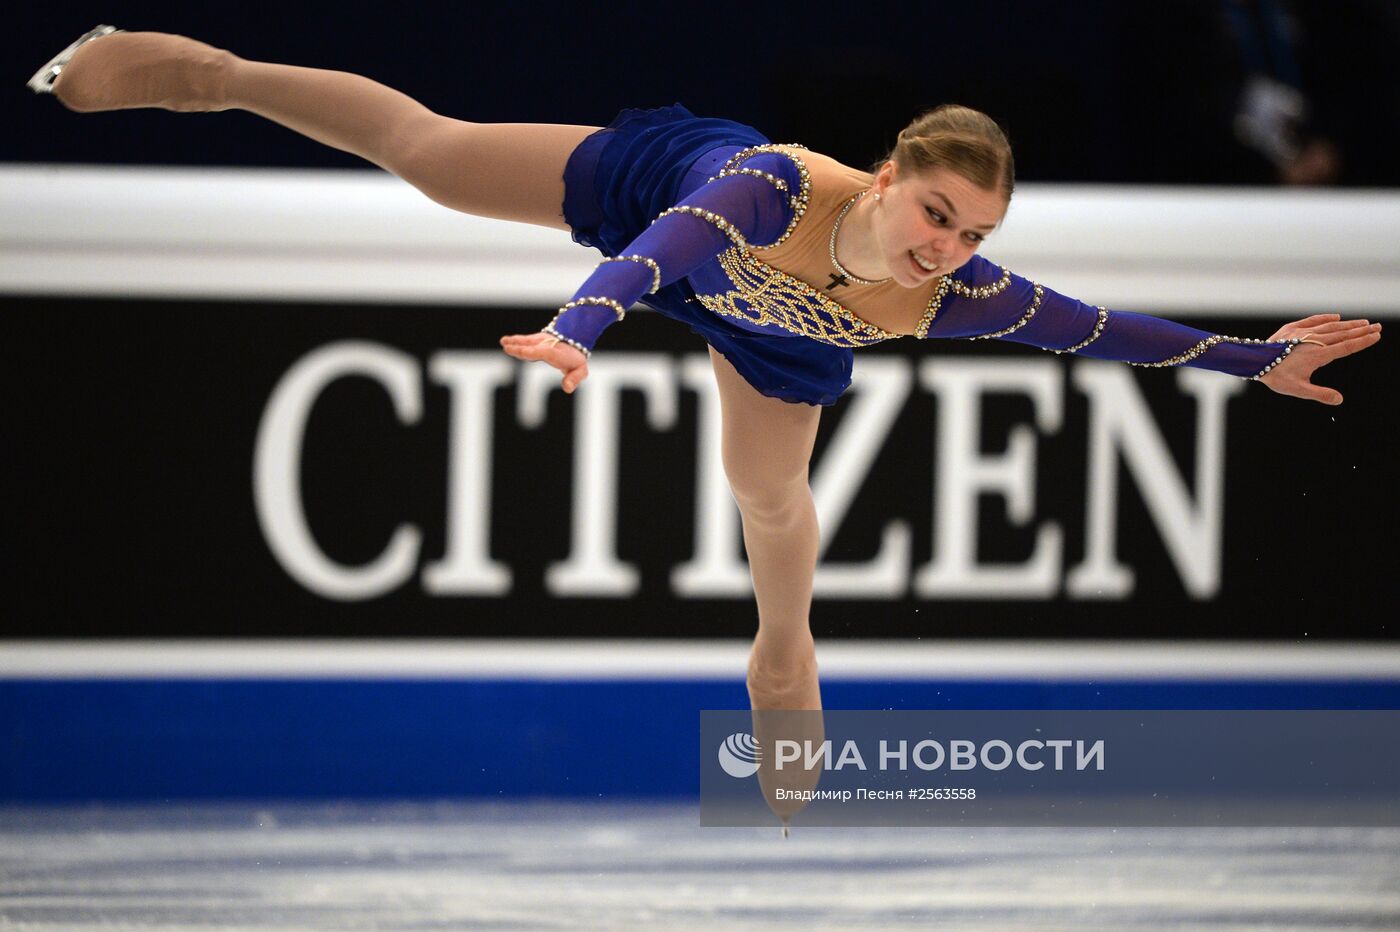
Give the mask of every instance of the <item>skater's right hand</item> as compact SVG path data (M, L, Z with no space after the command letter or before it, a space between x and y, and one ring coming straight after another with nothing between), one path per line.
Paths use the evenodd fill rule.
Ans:
M562 388L567 393L572 393L588 375L587 359L581 351L546 333L538 332L525 335L510 335L501 337L500 344L506 353L515 358L528 361L543 361L564 373Z

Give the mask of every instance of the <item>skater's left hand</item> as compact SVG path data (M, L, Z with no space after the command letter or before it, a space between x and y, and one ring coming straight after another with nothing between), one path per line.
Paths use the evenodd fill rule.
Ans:
M1288 339L1302 339L1308 341L1295 345L1290 354L1259 380L1278 393L1338 406L1343 400L1341 393L1331 388L1311 384L1312 373L1335 360L1370 347L1380 340L1381 325L1364 320L1342 320L1339 314L1318 314L1283 326L1269 340L1274 341Z
M528 361L543 361L564 373L562 388L567 393L572 393L588 375L588 360L581 351L542 331L530 334L502 336L500 343L505 352L512 357Z

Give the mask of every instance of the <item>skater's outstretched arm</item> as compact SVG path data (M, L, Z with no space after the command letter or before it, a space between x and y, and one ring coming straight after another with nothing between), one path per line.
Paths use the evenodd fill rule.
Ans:
M1145 367L1189 366L1210 369L1261 381L1276 392L1331 404L1341 404L1340 392L1311 384L1310 377L1317 368L1375 344L1380 338L1381 325L1364 320L1343 320L1337 314L1319 314L1286 325L1266 340L1224 336L1148 315L1092 307L1016 275L980 257L973 257L950 281L927 332L928 337L996 339L1025 343L1060 353L1123 361Z

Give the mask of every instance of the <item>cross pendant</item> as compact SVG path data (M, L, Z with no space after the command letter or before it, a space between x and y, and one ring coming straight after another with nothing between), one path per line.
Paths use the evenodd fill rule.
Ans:
M839 286L844 286L848 287L849 283L845 274L828 273L832 281L823 289L830 291Z

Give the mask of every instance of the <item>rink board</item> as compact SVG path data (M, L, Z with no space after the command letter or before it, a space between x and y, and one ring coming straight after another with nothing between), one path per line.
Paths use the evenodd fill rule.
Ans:
M179 663L170 649L111 648L12 644L0 649L0 801L401 798L693 798L698 792L698 711L746 707L741 644L588 647L366 648L359 656L331 646L271 645L262 659L233 645L185 649ZM1303 650L1241 645L1146 646L1042 645L825 646L824 705L839 709L1400 709L1400 667L1393 647L1356 645Z

